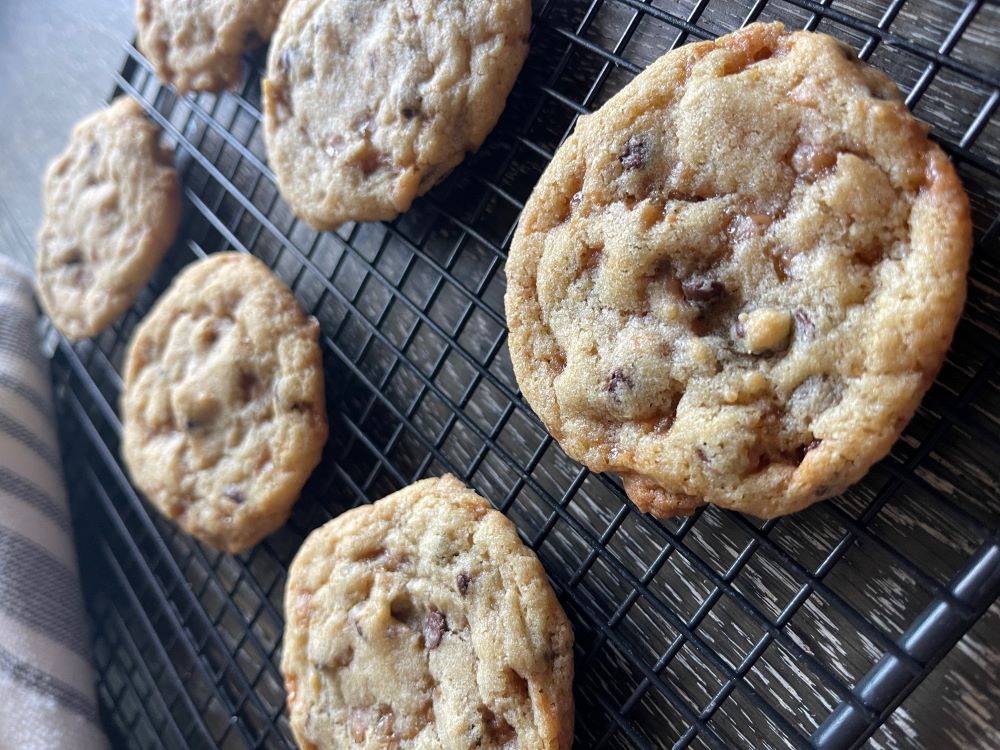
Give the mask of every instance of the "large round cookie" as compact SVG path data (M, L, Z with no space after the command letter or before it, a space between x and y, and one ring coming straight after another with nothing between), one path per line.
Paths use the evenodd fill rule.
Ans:
M303 313L289 289L258 259L235 253L220 253L186 267L136 330L127 354L121 403L123 428L122 452L134 482L160 511L201 540L234 553L247 549L283 524L304 483L319 460L328 433L318 323Z
M573 633L536 556L521 543L514 525L455 477L422 480L371 505L348 511L309 535L291 564L285 597L285 629L282 663L293 730L301 748L313 750L353 747L436 748L567 750L573 741Z
M682 515L707 502L767 518L784 514L843 491L889 450L939 369L962 309L971 236L967 199L951 163L904 107L896 86L831 37L808 32L786 33L780 24L756 24L717 40L686 46L659 59L594 114L582 119L545 172L524 210L507 265L506 306L512 362L524 395L568 454L597 471L617 471L636 505L659 516Z
M526 55L531 6L528 0L290 0L269 50L268 75L263 85L265 130L269 158L282 194L297 214L319 229L332 229L344 221L388 219L408 209L412 201L446 176L471 151L476 150L495 125Z
M158 77L178 90L218 91L239 84L242 74L240 56L269 40L286 0L137 0L136 15L139 48L155 67Z
M78 339L96 335L127 309L155 269L175 236L181 213L181 190L172 162L172 152L158 144L159 129L144 116L142 106L124 95L108 107L87 117L75 127L67 149L48 166L43 185L43 217L37 240L37 286L41 302L55 326L69 338Z

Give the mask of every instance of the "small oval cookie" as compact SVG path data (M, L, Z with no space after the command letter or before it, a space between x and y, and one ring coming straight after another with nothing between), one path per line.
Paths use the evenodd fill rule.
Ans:
M152 62L160 79L183 93L190 90L216 92L237 85L242 77L241 55L260 46L270 38L286 0L240 0L236 2L222 0L137 0L136 11L139 50Z
M159 129L145 115L140 103L122 95L106 108L77 123L67 149L48 166L43 185L43 216L37 239L36 280L40 301L55 326L71 340L95 336L126 310L146 283L175 237L181 214L181 189L173 164L173 152L158 143Z
M319 461L328 432L318 322L303 312L289 289L259 259L237 253L219 253L192 264L179 275L136 330L127 353L122 397L122 453L134 482L157 508L191 534L214 546L235 553L251 547L284 523L304 484Z
M888 452L940 368L963 306L971 237L968 201L949 159L907 110L894 84L829 35L785 31L780 24L756 24L716 40L685 46L662 57L578 126L552 160L523 211L506 268L508 286L505 299L512 364L525 397L569 455L596 471L617 471L636 506L659 516L686 514L706 502L768 518L791 512L841 492Z
M282 664L293 731L300 746L320 750L347 747L568 749L573 733L573 632L536 556L521 543L514 525L455 477L422 480L375 503L350 510L310 534L292 562L285 595L285 629Z
M527 53L531 9L530 0L291 0L282 16L269 51L267 79L263 82L265 134L269 160L282 194L297 214L318 229L331 229L348 220L365 221L393 218L447 175L468 153L477 149L495 125Z

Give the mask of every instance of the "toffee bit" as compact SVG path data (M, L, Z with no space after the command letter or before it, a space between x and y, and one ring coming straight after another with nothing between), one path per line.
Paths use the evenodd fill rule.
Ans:
M349 723L350 732L353 740L359 744L364 742L367 733L367 729L371 719L370 712L365 709L354 708L351 713Z
M430 650L437 648L440 644L444 633L447 628L447 624L445 616L440 612L432 609L425 617L423 625L423 634L426 647Z
M471 580L468 574L464 573L459 573L456 577L456 587L460 595L464 596L467 594L469 585Z

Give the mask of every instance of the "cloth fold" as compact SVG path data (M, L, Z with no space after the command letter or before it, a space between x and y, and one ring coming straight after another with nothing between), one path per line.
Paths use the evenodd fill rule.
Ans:
M24 749L101 748L108 746L98 716L76 555L58 448L47 363L40 353L36 324L37 317L29 275L0 256L0 748Z

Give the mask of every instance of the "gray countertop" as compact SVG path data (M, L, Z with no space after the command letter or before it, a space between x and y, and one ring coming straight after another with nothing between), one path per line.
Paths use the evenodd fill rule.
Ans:
M34 236L41 213L40 180L45 164L63 148L73 123L102 104L112 89L111 72L118 67L123 56L121 42L133 35L132 7L126 0L2 0L0 8L0 109L6 120L0 128L0 252L30 263ZM1000 603L993 607L869 742L870 747L889 748L928 747L1000 747Z
M121 43L133 33L132 4L122 0L5 0L0 3L0 108L5 120L0 130L0 253L28 262L32 255L33 237L41 215L40 179L47 162L62 150L73 123L102 104L112 89L111 74L122 58Z

